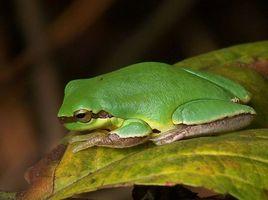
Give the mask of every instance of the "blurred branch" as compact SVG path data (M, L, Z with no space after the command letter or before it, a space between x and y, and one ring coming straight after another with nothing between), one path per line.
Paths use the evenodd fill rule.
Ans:
M168 1L163 1L155 11L155 12L150 15L148 19L144 21L139 30L138 30L120 44L118 45L117 49L114 50L112 55L106 60L104 66L108 66L125 65L136 60L147 52L159 39L162 36L169 31L176 22L188 12L197 1L191 0L166 0Z
M50 50L54 50L61 47L70 42L79 36L84 31L89 27L94 24L97 19L102 16L105 11L111 6L114 0L104 0L100 1L96 0L75 0L64 12L45 29L45 32L47 40L50 44ZM36 48L29 47L16 57L5 69L0 72L0 82L8 81L21 72L27 67L31 64L36 62Z
M48 28L48 35L50 38L50 42L56 47L54 48L60 47L73 40L79 36L90 26L94 24L97 19L102 16L105 12L112 4L115 0L100 0L102 1L94 0L74 0L70 7L63 12Z
M4 66L7 62L9 57L10 49L9 47L10 43L10 39L6 30L6 24L4 20L2 19L0 19L0 25L1 29L0 34L0 66Z
M202 53L211 51L218 48L219 47L217 38L216 37L211 31L208 26L207 26L200 20L198 16L194 15L193 17L189 17L187 21L188 22L184 22L180 25L183 27L183 31L182 31L178 34L178 38L180 42L181 47L186 57L191 57L189 56L197 55Z
M59 93L58 82L57 78L56 67L51 58L51 52L49 43L47 41L46 35L43 30L44 28L44 23L42 13L38 1L32 0L16 0L15 3L17 10L18 20L24 33L27 43L30 49L35 52L35 62L32 77L33 81L34 101L35 107L40 118L41 131L44 133L41 136L43 147L39 148L45 151L45 152L57 143L60 138L63 134L63 131L61 126L58 122L55 116L56 116L57 110L56 109L59 103Z

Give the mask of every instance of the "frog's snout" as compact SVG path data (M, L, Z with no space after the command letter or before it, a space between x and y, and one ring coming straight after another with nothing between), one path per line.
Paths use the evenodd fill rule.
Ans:
M65 117L58 117L59 122L62 124L66 123L65 122Z

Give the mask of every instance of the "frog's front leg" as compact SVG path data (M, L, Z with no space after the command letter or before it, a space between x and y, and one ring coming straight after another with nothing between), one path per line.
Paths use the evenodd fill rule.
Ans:
M172 117L173 123L176 124L174 129L168 131L160 134L151 139L155 144L160 145L170 143L174 141L187 138L200 136L237 130L242 128L250 124L254 117L255 113L254 109L248 106L231 102L220 100L211 100L198 100L187 103L178 107L174 113Z
M100 146L116 148L122 148L134 146L145 142L148 141L150 135L152 131L149 125L148 125L144 122L142 120L134 119L127 119L129 120L125 120L121 127L109 132L107 131L100 131L85 135L79 135L74 137L70 140L70 144L71 143L81 142L78 144L74 146L73 152L77 152L90 147L95 146Z

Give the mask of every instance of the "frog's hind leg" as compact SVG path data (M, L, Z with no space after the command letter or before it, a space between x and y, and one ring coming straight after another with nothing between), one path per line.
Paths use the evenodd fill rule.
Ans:
M174 141L182 139L225 132L237 130L242 128L250 124L253 119L255 112L251 107L244 105L238 104L231 102L219 100L197 100L185 104L178 107L174 113L172 117L173 123L176 124L174 129L168 131L160 134L151 139L155 144L160 145L173 142Z
M250 94L244 87L237 83L231 80L219 75L206 72L189 69L184 68L183 70L207 80L208 81L212 82L217 85L223 88L227 91L228 91L240 100L241 102L246 103L250 100ZM236 101L236 99L233 100Z
M151 139L155 144L160 145L167 144L175 141L178 140L196 137L201 136L214 135L217 133L222 133L230 131L233 131L242 128L246 126L251 122L253 118L251 114L242 114L236 116L215 121L214 122L197 125L184 125L186 124L179 125L175 128L166 132L163 134Z

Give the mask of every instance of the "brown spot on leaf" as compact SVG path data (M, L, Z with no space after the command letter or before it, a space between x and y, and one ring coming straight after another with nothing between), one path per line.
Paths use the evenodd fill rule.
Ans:
M249 65L248 66L248 67L253 69L260 73L267 78L268 78L268 60L266 59L260 59L256 58L255 57L254 62Z
M177 184L173 182L165 182L165 184L163 185L168 186L175 186Z
M49 196L53 193L54 179L54 174L55 170L63 155L65 151L66 147L65 145L59 145L47 155L36 164L28 169L26 173L25 174L25 178L30 185L30 187L26 190L17 194L17 199L44 199Z

